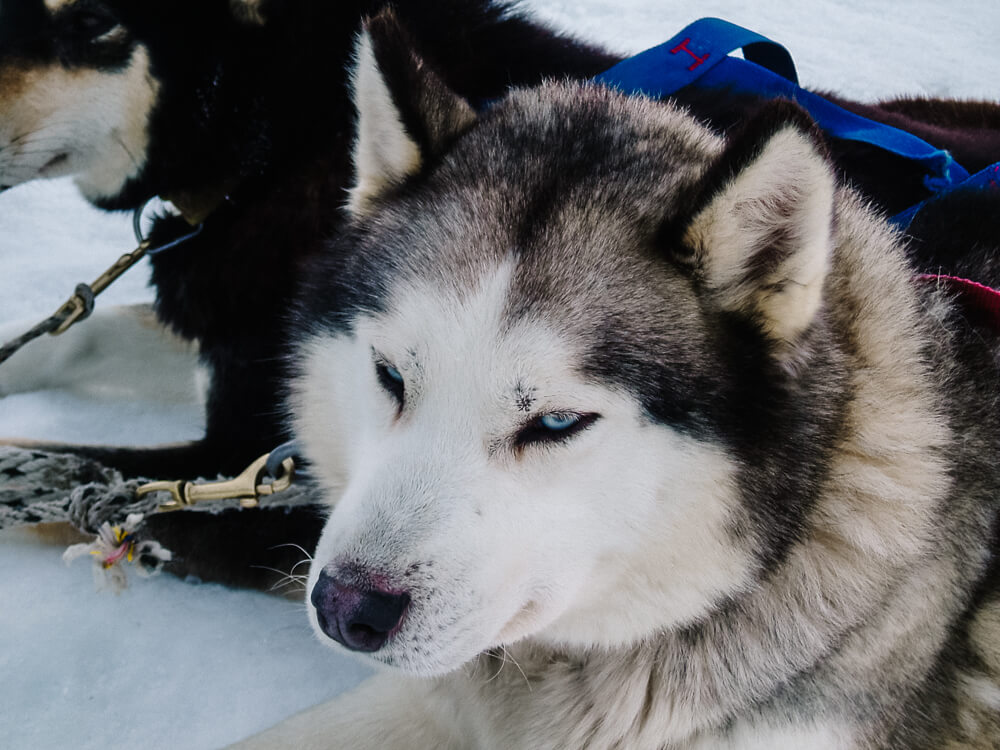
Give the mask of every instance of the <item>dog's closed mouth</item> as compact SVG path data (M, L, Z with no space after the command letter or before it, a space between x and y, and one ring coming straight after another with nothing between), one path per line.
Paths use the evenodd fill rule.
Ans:
M65 163L69 158L69 153L60 153L55 156L46 163L42 168L41 172L44 173L49 171Z

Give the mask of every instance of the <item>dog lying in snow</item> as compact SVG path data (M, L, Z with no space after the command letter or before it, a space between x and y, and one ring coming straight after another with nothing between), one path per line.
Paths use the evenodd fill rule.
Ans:
M947 289L917 278L897 234L836 176L821 135L797 106L775 102L723 140L676 107L569 82L518 91L479 115L407 47L396 19L381 14L361 39L355 94L360 116L350 228L339 237L329 265L318 265L298 307L292 402L296 430L333 505L309 575L311 623L321 639L387 668L356 692L309 711L240 746L247 748L762 748L987 748L1000 738L1000 643L998 331ZM999 282L996 246L969 253L986 282Z
M41 445L88 455L134 476L177 478L234 473L285 438L279 393L289 302L327 239L343 230L342 196L354 178L348 149L354 137L354 112L348 100L345 71L360 18L377 11L382 2L294 0L186 0L170 3L117 0L6 0L0 4L0 191L35 179L73 174L87 199L108 210L133 209L155 195L172 200L190 221L205 223L201 234L151 260L159 323L197 348L209 374L205 438L190 444L149 449ZM508 86L532 84L546 78L587 78L609 67L620 58L541 27L504 4L481 0L400 0L393 5L429 61L452 89L474 102L499 98ZM153 535L176 550L213 550L211 561L185 555L184 571L237 583L256 583L259 575L232 561L250 560L283 569L294 562L263 552L278 542L296 541L311 547L320 528L315 516L279 512L194 519L178 514L150 520ZM867 105L837 100L855 111L909 130L952 152L971 170L1000 158L1000 108L993 104L903 100ZM73 333L79 344L56 338L36 343L2 367L0 391L12 392L45 384L38 360L64 363L67 345L85 357L108 351L115 342L153 340L152 349L177 345L171 336L152 338L145 311L115 310L100 325L89 322ZM906 162L868 147L832 141L835 164L876 204L893 213L927 196L918 171ZM729 129L758 103L686 89L677 98L718 131ZM150 236L156 245L191 231L185 218L165 216L156 220ZM66 372L89 372L93 364L74 360ZM192 534L212 544L191 544Z

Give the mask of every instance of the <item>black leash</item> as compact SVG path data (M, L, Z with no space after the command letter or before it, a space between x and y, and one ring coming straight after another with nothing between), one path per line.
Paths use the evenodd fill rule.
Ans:
M204 222L194 225L192 231L164 244L154 248L147 247L145 255L154 256L171 249L188 241L201 233L204 227ZM147 243L142 231L141 223L143 215L147 206L149 205L149 201L133 213L133 231L136 239L141 245Z
M62 326L68 317L68 313L64 311L65 305L54 314L34 326L23 334L0 346L0 365L25 345L47 333L55 335L55 331ZM72 299L78 298L84 302L86 308L80 319L87 317L92 311L94 303L94 296L90 286L83 284L78 284Z
M147 255L152 256L180 245L201 233L204 224L198 224L192 231L161 246L151 247L148 241L143 236L141 225L142 217L149 201L135 211L133 217L133 229L139 244L135 250L122 256L93 282L89 284L80 283L76 287L73 295L51 315L18 337L0 346L0 365L27 344L45 334L59 335L69 329L72 325L89 317L94 310L95 298L123 274Z
M85 319L93 312L96 296L141 259L147 253L147 246L144 242L135 250L122 256L91 284L78 284L73 295L50 316L20 336L0 347L0 365L25 345L44 334L58 335L69 329L75 323Z

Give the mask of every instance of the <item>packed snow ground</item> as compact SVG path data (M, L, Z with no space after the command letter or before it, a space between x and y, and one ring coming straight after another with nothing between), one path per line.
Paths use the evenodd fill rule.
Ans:
M162 578L135 581L124 594L96 593L87 561L65 568L58 548L41 545L23 533L0 533L0 748L43 750L50 748L217 748L356 684L367 671L351 658L335 655L312 638L300 605L264 595ZM1000 3L988 0L942 3L938 0L764 2L760 0L710 0L695 4L664 0L533 0L527 3L541 18L626 53L660 43L696 17L715 15L748 26L785 44L794 55L803 85L869 100L904 94L997 99L998 92ZM25 185L0 197L0 325L50 314L79 281L91 281L111 260L133 246L128 219L97 212L78 198L69 182ZM79 441L154 443L191 438L199 434L201 415L197 403L183 405L108 398L94 399L58 390L0 398L0 435ZM150 300L143 267L132 272L100 300L100 306Z

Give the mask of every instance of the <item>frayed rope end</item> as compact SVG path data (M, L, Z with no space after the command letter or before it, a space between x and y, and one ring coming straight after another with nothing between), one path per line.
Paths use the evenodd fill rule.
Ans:
M165 563L172 559L172 553L157 542L150 540L136 541L135 533L145 517L140 513L128 514L123 524L113 526L108 522L102 523L93 542L73 545L66 549L62 556L67 565L83 555L93 556L95 583L99 589L109 587L116 591L122 591L129 583L124 565L133 564L137 574L146 577L158 574Z

